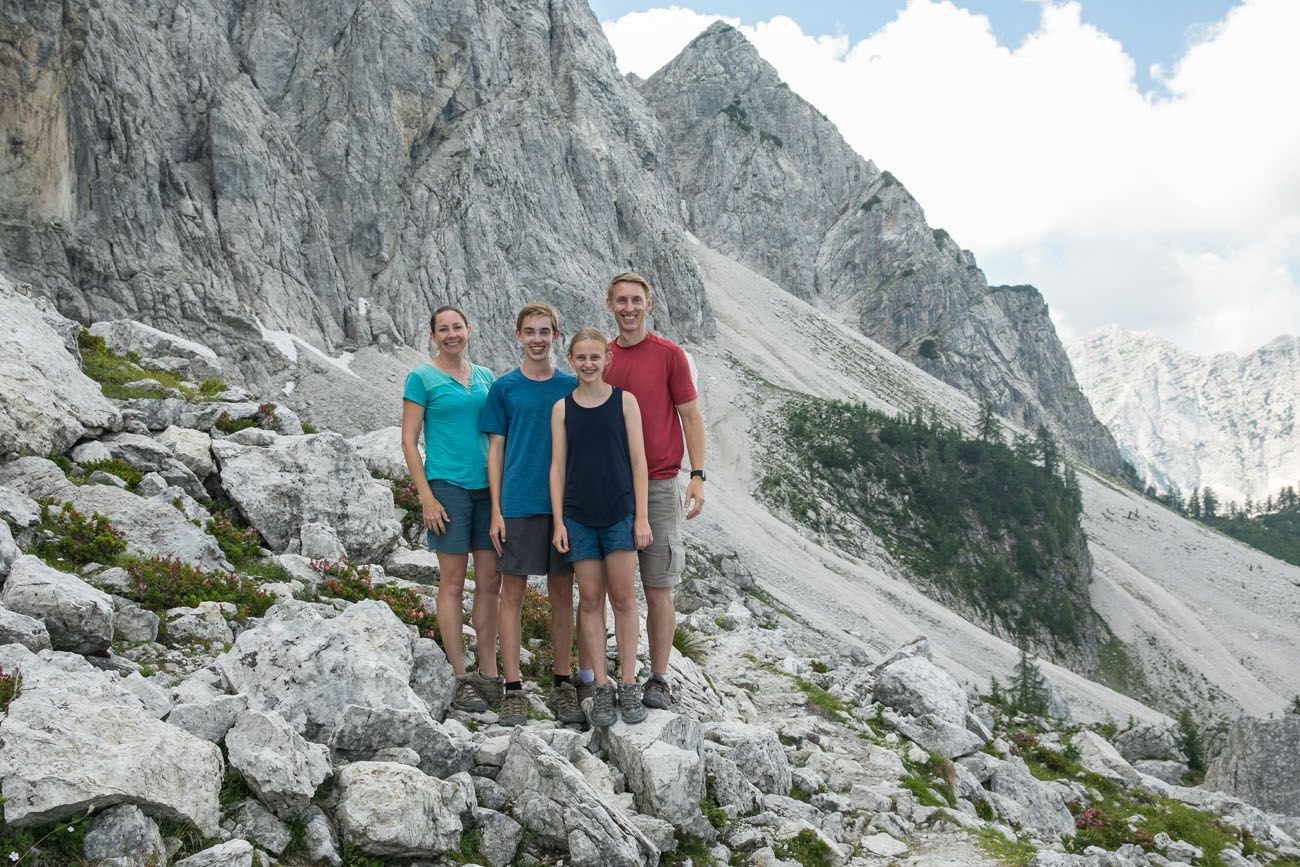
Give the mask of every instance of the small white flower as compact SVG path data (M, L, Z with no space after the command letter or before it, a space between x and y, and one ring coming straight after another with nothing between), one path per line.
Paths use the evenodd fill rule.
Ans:
M21 857L19 853L15 851L11 851L8 856L8 857L11 862L15 862L19 861Z

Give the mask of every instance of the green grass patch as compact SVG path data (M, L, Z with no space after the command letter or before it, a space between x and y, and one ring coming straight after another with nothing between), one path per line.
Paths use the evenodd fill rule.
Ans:
M682 656L689 659L698 664L703 664L705 655L704 643L701 637L684 624L678 623L675 627L672 644Z
M340 852L344 867L385 867L387 862L381 858L370 855L362 851L350 841L345 839L341 844Z
M208 379L196 387L189 386L175 372L142 365L139 357L133 353L119 355L108 348L104 340L84 329L79 333L78 342L85 374L100 384L102 391L106 397L123 400L137 398L165 398L172 389L181 392L188 401L199 402L211 399L226 390L226 384L219 379ZM155 380L159 385L129 385L145 379Z
M977 843L984 853L1004 867L1026 867L1037 853L1037 849L1032 843L1018 838L1014 841L1009 841L993 828L980 828L975 833Z
M21 678L18 674L10 675L0 671L0 713L4 713L8 711L9 705L19 692L21 685Z
M56 569L73 572L89 563L114 564L126 550L125 537L115 528L107 517L97 512L86 514L77 509L70 503L64 503L56 510L52 501L42 501L40 517L29 552Z
M143 471L121 459L110 458L86 462L81 464L81 479L69 478L80 485L89 483L89 476L97 470L111 474L123 480L128 491L134 492L143 478Z
M85 834L88 829L91 812L87 811L69 820L32 827L15 828L0 820L0 863L16 865L49 865L53 867L67 865L81 865L85 863L82 857Z
M700 808L703 815L716 830L721 830L729 826L731 821L726 811L714 801L706 799L700 802Z
M796 675L792 675L776 666L770 663L758 663L763 668L771 673L790 679L805 696L810 706L819 709L835 721L848 722L850 718L850 705L831 695L818 685ZM749 658L757 663L754 657Z
M719 862L712 855L709 843L701 838L688 835L678 838L676 847L660 856L659 864L663 867L677 867L688 863L695 867L711 867Z
M159 557L142 558L124 557L121 561L131 578L132 584L123 594L149 610L160 613L175 607L193 607L204 601L229 602L237 607L236 619L262 616L275 600L252 581L236 573L203 570L175 558Z
M794 861L806 867L831 867L835 862L830 846L815 832L806 828L794 836L779 842L773 848L778 858Z

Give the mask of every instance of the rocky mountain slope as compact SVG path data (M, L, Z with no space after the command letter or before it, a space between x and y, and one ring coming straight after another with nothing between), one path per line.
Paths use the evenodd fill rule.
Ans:
M916 365L1031 430L1044 422L1070 450L1104 473L1119 476L1122 462L1114 443L1081 394L1039 292L1032 287L989 287L971 252L962 250L945 231L927 226L921 206L898 180L855 153L827 118L793 92L737 30L717 21L640 87L673 144L687 228L712 248L742 263L798 297L839 313L865 334Z
M1300 338L1281 336L1244 357L1225 352L1207 358L1189 353L1158 337L1108 326L1069 343L1066 347L1085 393L1142 477L1164 492L1176 486L1185 497L1197 488L1212 487L1222 504L1250 499L1260 502L1300 479Z
M9 277L26 282L83 323L126 316L208 343L231 365L227 376L265 390L283 383L304 342L329 357L375 342L423 347L431 308L457 302L485 327L479 340L480 360L504 365L512 353L512 311L537 296L547 297L576 321L600 321L602 288L612 269L635 266L659 287L655 327L681 338L705 338L712 318L677 215L671 149L644 102L617 73L611 50L586 2L465 5L343 1L303 3L76 1L59 4L5 4L0 10L1 51L0 262Z
M1239 721L1223 743L1211 742L1210 788L1182 785L1192 759L1162 717L1130 702L1148 721L1100 731L1074 724L1057 686L1082 694L1053 671L1043 700L1052 716L979 694L920 638L875 654L857 634L815 624L776 597L781 575L750 572L752 545L695 569L682 596L695 600L669 664L678 702L637 724L585 731L558 726L541 700L547 658L529 653L530 720L519 728L502 727L494 713L465 714L449 708L455 680L430 624L437 607L434 557L406 545L399 485L370 475L394 460L386 437L306 433L291 412L250 402L240 388L197 390L189 378L210 350L136 323L95 324L89 337L0 279L1 336L73 345L30 361L19 352L0 353L0 412L24 442L56 443L48 456L0 460L0 850L16 863L200 867L400 864L747 865L996 865L1145 867L1290 864L1300 855L1300 795L1293 786L1297 720ZM66 402L32 415L27 399L70 386L94 398L93 370L107 393L120 388L98 356L117 354L149 377L131 383L136 397L99 396L90 411ZM840 355L839 362L875 365L883 396L952 395L876 346ZM544 603L524 623L530 651L548 628ZM1123 699L1098 687L1093 694L1114 707ZM711 380L723 370L708 361L700 372ZM466 627L467 654L478 653L472 628Z

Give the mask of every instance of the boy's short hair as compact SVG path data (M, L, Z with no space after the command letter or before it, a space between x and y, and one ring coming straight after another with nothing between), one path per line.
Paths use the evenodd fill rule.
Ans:
M613 302L615 286L619 283L626 282L640 285L644 290L647 303L652 300L652 290L650 285L646 279L640 275L634 272L625 272L617 275L611 279L607 288L607 303Z
M557 335L560 331L559 316L557 311L552 305L542 302L532 302L521 308L517 315L516 324L516 331L520 331L525 320L537 316L546 316L550 318L553 330Z

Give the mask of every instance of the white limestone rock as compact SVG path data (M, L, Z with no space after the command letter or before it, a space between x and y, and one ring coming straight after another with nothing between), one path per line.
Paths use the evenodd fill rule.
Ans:
M410 682L412 689L427 704L430 714L436 719L442 718L450 706L456 686L455 674L441 647L433 639L421 637L412 640L413 667Z
M212 349L200 343L171 334L130 319L94 322L89 328L90 334L103 338L108 348L118 354L135 353L145 366L177 372L193 380L200 381L207 378L221 378L221 361Z
M645 720L637 725L629 725L620 720L610 727L597 730L593 742L605 750L608 760L624 773L628 790L634 794L637 811L666 820L682 831L711 839L714 831L700 811L699 804L706 794L701 727L693 719L666 710L650 709Z
M437 856L457 846L463 829L461 818L464 795L458 784L433 778L412 767L388 762L359 762L346 766L339 774L335 815L341 836L366 854L399 857L420 857Z
M1189 772L1189 766L1184 762L1169 760L1146 759L1134 762L1133 767L1140 774L1155 778L1171 785L1181 785L1181 780Z
M762 792L786 795L790 792L792 783L790 766L777 734L771 728L732 722L716 722L703 725L704 738L729 747L727 758L734 762L747 779Z
M219 748L146 715L138 698L122 685L117 675L99 670L79 656L50 650L34 655L19 644L0 645L0 669L21 675L23 685L0 723L0 783L5 795L5 821L16 826L36 825L69 817L89 808L132 802L155 814L187 819L208 835L217 831L219 810L218 797L224 765Z
M473 759L473 751L470 746L453 740L427 711L413 709L401 710L385 707L372 708L349 705L342 709L329 739L329 745L338 759L348 762L371 760L383 749L409 748L418 755L420 769L430 775L444 779L469 768Z
M109 595L91 586L74 575L51 568L34 556L24 554L14 562L0 592L0 603L13 612L41 620L45 624L51 646L56 649L85 655L106 650L112 642L114 610Z
M146 678L137 671L133 671L121 679L121 685L138 698L146 714L155 719L162 719L168 715L172 708L172 704L167 692L150 678Z
M156 641L159 629L160 619L157 614L122 596L110 595L114 611L114 636L116 640L132 642L151 642ZM95 583L101 583L98 576L94 576Z
M44 313L30 297L22 294L8 277L0 273L0 461L24 455L63 452L86 435L120 427L120 415L93 380L86 376Z
M219 464L223 488L272 549L279 552L302 552L304 526L318 524L331 528L350 558L362 562L376 562L395 545L401 528L394 518L390 488L372 478L364 465L344 439L334 433L278 438L266 446L246 446L227 439L214 441L213 450Z
M134 805L122 805L109 808L93 817L83 842L83 854L88 863L95 864L113 859L112 863L121 867L154 867L166 863L168 856L157 824Z
M490 867L505 867L513 862L523 835L523 827L509 816L492 809L476 808L474 812L474 819L480 835L480 851L484 859Z
M320 807L313 803L302 816L305 828L304 841L304 854L312 864L323 864L329 867L342 867L343 861L340 852L338 839L332 822Z
M1075 828L1074 819L1058 791L1034 778L1021 760L1015 760L997 765L991 774L989 799L999 814L1013 825L1050 839L1073 833Z
M254 861L255 849L247 840L236 839L211 847L182 860L174 862L172 867L252 867Z
M1131 785L1140 782L1140 775L1107 740L1091 730L1083 729L1076 733L1072 739L1073 745L1079 750L1080 756L1079 761L1086 769L1122 785Z
M1204 788L1232 794L1261 809L1289 816L1300 816L1300 715L1287 714L1277 719L1265 720L1242 716L1234 722L1224 749L1212 762L1207 772Z
M331 772L328 750L322 745L305 741L278 713L249 710L240 714L224 738L231 767L238 771L261 802L277 815L286 820L296 819L309 804L318 787Z
M167 610L164 616L167 643L173 646L200 644L224 648L233 642L234 638L226 617L234 613L232 604L208 600L200 603L194 607L180 607Z
M416 549L398 548L389 554L383 564L385 573L391 577L428 585L437 585L439 577L437 554L423 548Z
M878 669L874 692L874 699L898 711L919 717L930 713L958 727L964 727L969 705L966 691L954 678L923 655L914 655L895 660Z
M401 446L401 426L389 426L348 438L347 442L351 445L370 471L378 473L389 479L401 479L410 478ZM422 460L424 455L423 438L418 444Z
M566 759L557 754L524 726L511 733L509 750L497 778L498 783L512 793L514 801L513 814L544 845L568 851L573 867L648 867L657 863L659 850L629 819L626 814L601 796Z
M0 523L6 521L21 530L35 525L39 521L40 511L39 504L25 493L0 484L0 519Z
M720 750L706 746L704 751L707 789L710 796L720 806L732 806L742 815L747 815L756 811L762 803L762 792L744 775L736 764Z
M183 464L200 480L204 480L214 472L216 467L211 449L212 439L208 432L171 425L155 436L156 440L168 449L172 455Z
M174 705L167 718L167 722L212 743L221 743L237 719L248 707L247 696L240 695L217 695Z
M35 653L51 648L51 639L47 628L42 620L11 610L0 603L0 644L18 643Z
M285 601L272 606L256 627L242 631L229 651L217 658L215 665L233 691L246 694L253 710L275 710L308 739L324 743L332 732L340 712L347 706L425 711L429 708L410 685L414 666L411 633L384 602L366 601L351 605L335 617L325 617L316 605Z
M223 828L233 836L247 840L270 853L277 856L283 853L291 841L292 833L288 825L255 799L248 799L237 805L231 813L230 818L223 824Z

